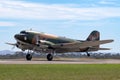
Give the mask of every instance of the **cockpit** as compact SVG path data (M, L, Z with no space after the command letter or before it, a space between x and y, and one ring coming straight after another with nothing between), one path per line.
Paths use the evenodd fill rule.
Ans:
M24 30L19 33L21 34L28 34L28 32Z
M18 35L17 33L14 37L15 37L15 39L22 41L26 41L27 40L27 36L28 32L27 32L25 30L21 31Z
M25 29L24 31L21 31L20 34L25 34L26 33Z

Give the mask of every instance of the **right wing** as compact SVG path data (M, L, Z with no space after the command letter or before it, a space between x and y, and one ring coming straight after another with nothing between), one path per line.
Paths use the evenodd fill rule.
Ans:
M98 48L98 50L110 50L110 48Z

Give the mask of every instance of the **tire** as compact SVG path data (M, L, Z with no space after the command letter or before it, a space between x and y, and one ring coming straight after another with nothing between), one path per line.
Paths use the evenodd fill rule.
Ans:
M26 56L26 60L31 61L32 57L32 55L31 54L27 54Z
M53 59L53 55L52 54L48 54L47 57L47 58L48 61L52 61Z

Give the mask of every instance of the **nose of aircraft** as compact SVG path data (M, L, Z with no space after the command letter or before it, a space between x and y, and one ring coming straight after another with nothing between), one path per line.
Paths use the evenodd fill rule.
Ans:
M15 39L18 39L19 37L18 33L17 35L16 33L14 36Z
M26 36L22 34L23 35L19 34L16 34L14 37L14 38L22 41L26 40Z

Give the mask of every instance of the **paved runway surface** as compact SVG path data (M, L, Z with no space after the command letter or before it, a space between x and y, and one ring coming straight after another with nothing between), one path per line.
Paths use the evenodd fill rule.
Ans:
M74 59L76 58L72 59L73 58L68 59L64 58L66 59L56 59L52 61L48 61L44 59L34 59L31 61L27 61L24 59L4 59L0 60L0 64L120 64L120 60L118 59L83 59L85 58L81 59Z

